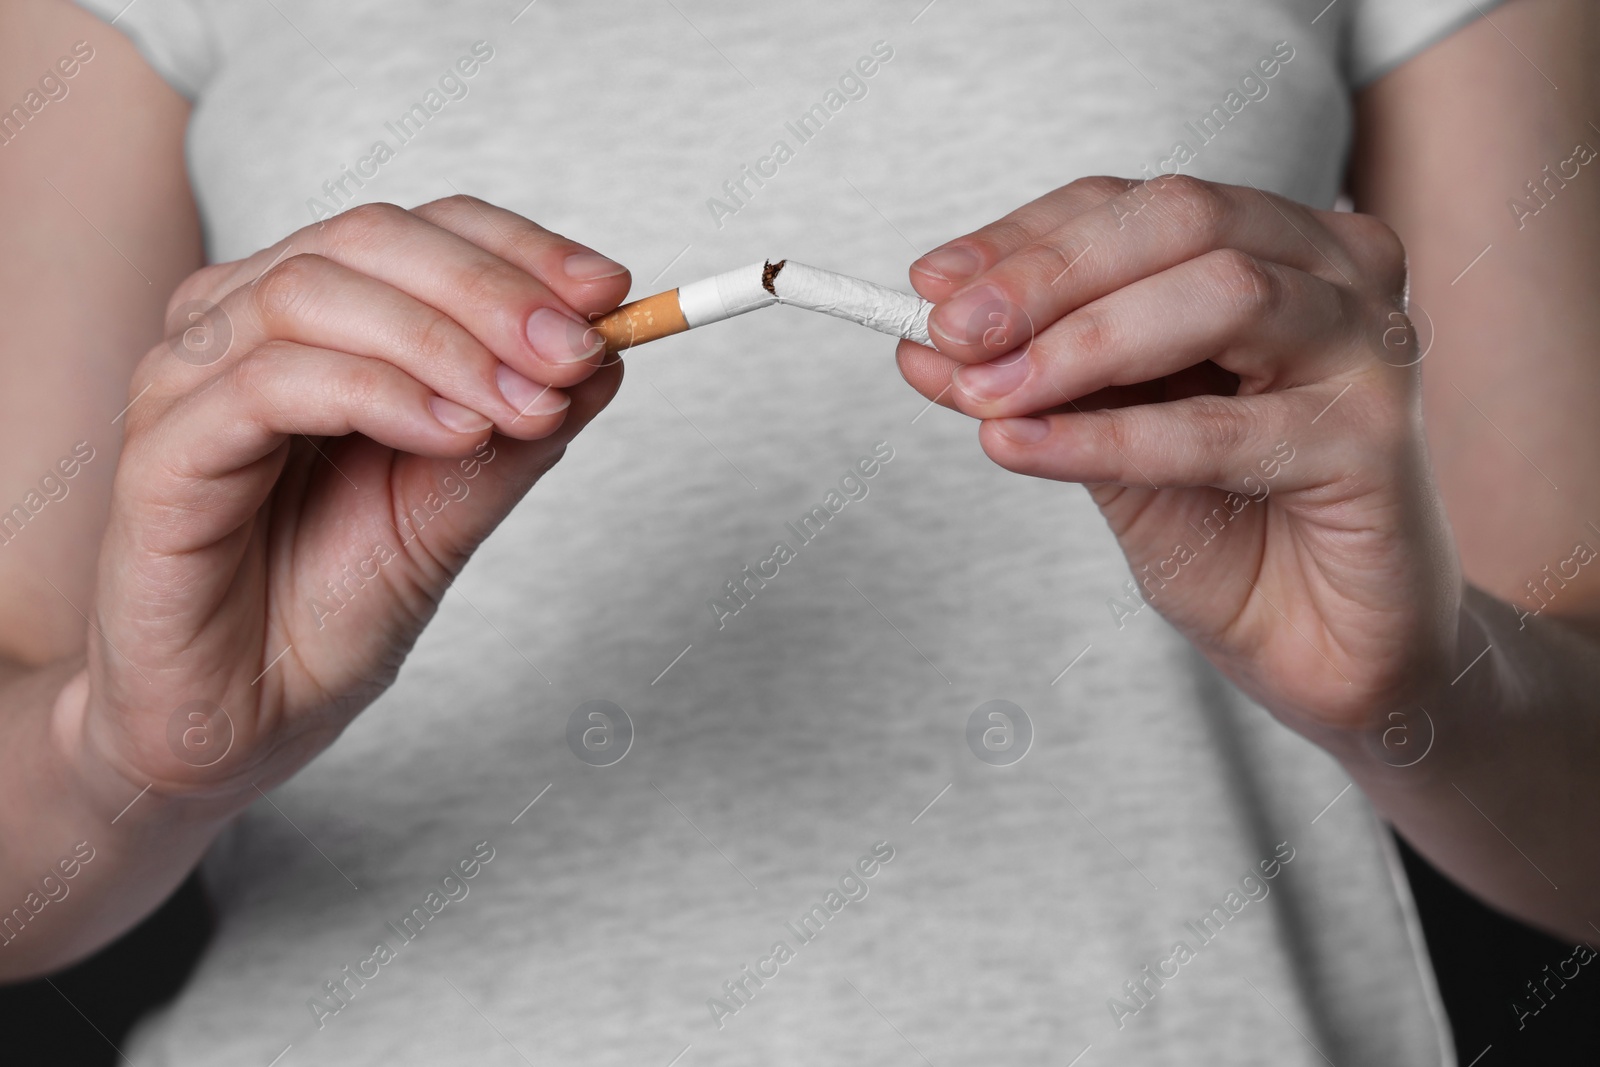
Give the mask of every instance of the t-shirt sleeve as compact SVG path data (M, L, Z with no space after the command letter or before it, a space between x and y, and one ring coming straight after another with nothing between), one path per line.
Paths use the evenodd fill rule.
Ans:
M1349 73L1351 86L1360 88L1382 76L1471 21L1492 11L1504 0L1353 0L1350 28Z
M153 69L177 91L191 101L196 100L214 71L216 64L215 45L199 0L75 0L79 5L112 25L130 39Z

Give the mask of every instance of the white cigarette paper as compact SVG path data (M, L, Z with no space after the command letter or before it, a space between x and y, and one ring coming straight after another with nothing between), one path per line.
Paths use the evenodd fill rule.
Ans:
M933 305L919 297L870 282L792 261L780 261L776 264L756 263L678 288L678 304L690 329L775 304L786 304L844 319L885 334L929 344L927 321Z

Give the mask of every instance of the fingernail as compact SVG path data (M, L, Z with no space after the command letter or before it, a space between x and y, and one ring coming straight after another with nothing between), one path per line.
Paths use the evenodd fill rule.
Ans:
M1033 445L1042 441L1049 434L1049 424L1046 419L1031 417L1019 417L993 420L993 425L1002 435L1019 444Z
M563 392L530 380L502 363L497 368L496 379L499 390L507 402L518 411L519 417L552 415L564 409L570 405L570 398Z
M977 273L981 267L981 262L977 254L969 248L958 246L936 249L913 263L912 269L941 281L959 282Z
M570 254L564 261L563 268L568 277L577 281L590 281L617 276L626 272L627 268L604 256L591 252Z
M987 363L959 367L952 376L956 386L973 399L979 401L993 400L1009 394L1022 384L1028 376L1029 367L1026 355L1015 355Z
M936 307L930 318L930 329L948 342L961 346L984 345L997 355L1014 345L1007 343L1004 349L995 347L1012 337L1013 307L995 287L986 285L966 292Z
M539 308L529 317L526 333L532 346L539 355L548 362L558 364L577 362L593 356L603 348L604 339L600 333L587 324L550 308Z
M488 428L493 424L491 420L470 409L441 397L433 396L428 400L428 405L435 418L447 428L460 433L476 433Z

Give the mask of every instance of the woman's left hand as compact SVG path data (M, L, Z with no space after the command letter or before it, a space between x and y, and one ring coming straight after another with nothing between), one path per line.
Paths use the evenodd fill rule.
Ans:
M1391 229L1369 216L1314 210L1256 190L1173 176L1143 182L1093 177L1069 184L919 259L910 272L916 290L937 305L929 321L935 349L903 341L898 354L902 374L922 394L981 420L979 442L996 464L1019 473L1086 484L1131 564L1141 595L1237 684L1291 727L1326 745L1382 728L1391 711L1409 711L1438 690L1456 658L1462 585L1457 557L1427 457L1421 417L1418 337L1407 315L1405 250Z

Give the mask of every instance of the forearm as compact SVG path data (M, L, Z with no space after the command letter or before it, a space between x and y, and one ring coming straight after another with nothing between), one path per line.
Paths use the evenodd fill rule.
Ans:
M1330 747L1382 814L1431 862L1489 903L1565 938L1588 939L1600 936L1600 814L1600 637L1585 627L1551 617L1520 616L1519 610L1477 589L1468 588L1461 611L1461 633L1456 664L1418 704L1386 713L1368 734Z
M115 774L87 767L75 734L76 706L85 697L81 657L32 669L0 663L0 833L0 981L14 981L61 968L109 942L155 908L189 872L225 821L217 815L167 801L153 790L144 793Z

